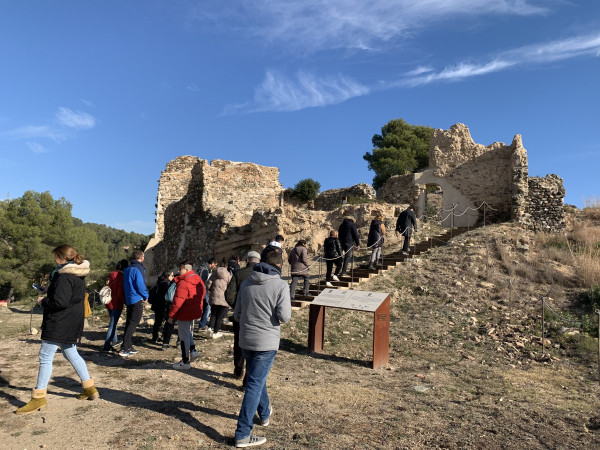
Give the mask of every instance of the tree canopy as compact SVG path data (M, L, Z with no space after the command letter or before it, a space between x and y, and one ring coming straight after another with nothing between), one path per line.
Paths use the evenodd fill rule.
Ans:
M315 199L318 195L321 187L320 183L310 178L308 178L299 181L294 188L290 189L292 195L304 201L310 201Z
M371 152L367 152L363 157L368 163L368 168L376 173L373 182L373 186L376 190L381 188L391 176L402 174L408 171L413 172L425 169L429 163L428 155L431 137L434 131L430 126L412 125L401 119L393 119L381 128L381 134L375 134L372 139L373 148Z
M0 201L0 299L4 299L10 291L17 298L32 293L31 283L44 284L49 273L55 265L51 251L59 245L66 243L74 246L80 254L89 260L96 276L103 276L119 259L126 258L129 250L144 248L149 240L148 236L107 227L103 225L85 223L71 216L72 205L63 198L54 200L49 192L38 193L33 191L26 191L22 197L9 200Z

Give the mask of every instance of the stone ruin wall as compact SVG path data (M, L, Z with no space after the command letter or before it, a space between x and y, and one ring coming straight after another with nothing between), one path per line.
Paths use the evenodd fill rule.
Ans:
M555 211L562 211L562 202L564 198L564 189L561 181L551 189L553 194L547 194L547 190L543 190L544 194L537 188L530 192L532 180L528 175L528 165L527 154L520 135L515 136L510 146L498 142L485 146L474 142L467 127L462 124L456 124L448 130L436 130L432 138L429 154L429 168L422 172L391 177L377 196L387 201L409 203L418 205L428 184L436 184L441 186L444 193L443 206L445 210L458 203L457 214L462 213L467 207L476 208L486 201L486 223L500 221L514 220L537 229L535 224L546 222L560 225L561 219L545 219L547 211L535 205L551 202ZM469 225L483 222L483 210L479 209L479 217ZM537 200L540 196L547 200ZM533 186L539 186L534 181Z
M308 240L307 249L313 254L319 251L330 230L338 228L344 216L354 216L365 240L372 217L380 212L392 222L398 205L377 204L336 206L328 210L315 210L284 202L283 189L279 181L279 169L248 163L238 163L220 160L209 162L196 157L182 156L168 163L159 180L156 226L156 236L146 251L146 263L151 278L158 276L161 271L174 268L178 262L189 258L196 266L200 261L214 257L218 260L236 253L242 257L250 250L260 251L277 233L286 236L285 248L292 248L299 239ZM335 202L343 196L374 196L374 190L368 185L358 185L349 188L322 192L326 200L321 206Z
M314 200L314 208L320 210L332 210L343 205L344 198L348 201L353 202L353 200L362 200L361 203L374 200L376 199L376 193L374 189L370 184L362 183L348 188L334 189L324 191Z
M565 193L562 179L556 175L551 174L544 177L530 177L528 181L529 199L526 211L520 218L520 222L524 224L535 231L550 232L558 232L564 230L566 226L563 201Z
M487 146L474 142L467 127L462 124L456 124L448 130L436 130L433 135L430 150L430 166L435 177L444 179L472 202L471 207L478 207L485 201L490 208L486 210L486 218L493 222L513 220L513 192L526 190L527 182L527 153L523 147L520 134L515 136L510 146L497 142ZM516 172L514 168L525 169Z
M474 143L467 127L458 123L448 130L435 130L430 149L430 168L422 172L392 177L377 194L377 202L342 205L342 197L376 199L372 187L366 184L322 192L313 203L305 204L287 196L279 181L279 172L277 168L220 160L208 161L192 156L181 156L168 163L159 180L156 217L156 232L145 253L151 278L163 270L173 268L180 260L189 259L195 264L213 257L220 259L236 253L243 257L250 250L260 251L277 233L286 236L285 248L292 248L297 240L306 239L309 253L316 254L331 229L337 229L343 218L348 215L355 216L362 240L366 240L369 225L374 215L381 214L386 218L386 227L393 231L396 217L408 204L418 204L428 184L437 184L443 189L442 202L443 207L458 203L458 214L467 206L475 208L485 201L494 211L488 208L486 222L514 220L536 230L559 231L565 227L563 204L565 191L560 178L552 174L544 178L528 177L526 150L522 146L521 137L517 134L510 146L500 143L485 146Z

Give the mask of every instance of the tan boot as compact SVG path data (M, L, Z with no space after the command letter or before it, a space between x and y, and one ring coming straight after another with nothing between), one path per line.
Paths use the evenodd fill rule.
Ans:
M15 413L19 415L27 415L39 411L46 409L47 404L46 395L47 389L32 389L32 395L31 400L25 405L17 409Z
M99 398L99 394L98 391L94 385L94 381L92 377L88 380L81 383L84 390L83 393L78 395L78 400L93 400Z

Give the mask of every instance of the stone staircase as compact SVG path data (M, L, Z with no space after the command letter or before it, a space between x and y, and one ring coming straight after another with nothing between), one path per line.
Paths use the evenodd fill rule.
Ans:
M354 262L355 266L348 276L341 277L339 281L331 281L332 285L337 289L356 289L360 283L385 272L392 268L399 266L407 259L412 258L428 251L433 248L439 247L447 244L453 238L468 231L473 229L473 227L455 228L447 231L439 235L432 236L426 240L421 241L412 246L409 255L403 255L401 249L389 254L384 254L379 264L373 269L368 268L370 253L356 258ZM308 297L297 293L292 301L292 307L300 308L309 306L313 299L319 295L323 290L328 289L325 285L325 281L322 277L318 283L311 284ZM221 331L232 331L232 326L228 323L223 323ZM302 289L302 281L297 288Z
M368 266L370 254L368 255L355 258L354 263L354 269L346 276L340 277L340 281L332 281L331 284L337 289L355 289L360 283L400 265L407 259L412 258L428 251L433 248L445 245L453 238L474 228L463 228L456 228L447 231L440 235L433 236L424 241L420 241L411 248L409 255L402 254L401 249L389 254L384 254L380 262L375 269L369 269ZM308 296L296 294L295 298L292 302L292 307L305 307L311 304L309 303L324 290L328 289L325 285L325 280L321 279L318 283L311 284ZM299 286L303 285L300 281Z

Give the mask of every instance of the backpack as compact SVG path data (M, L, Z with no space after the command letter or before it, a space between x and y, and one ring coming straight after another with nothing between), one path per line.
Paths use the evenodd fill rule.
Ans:
M207 281L210 274L210 271L208 265L204 264L202 264L198 269L198 273L200 276L204 284L206 284Z
M151 289L149 293L148 300L148 302L152 305L155 301L157 299L158 291L158 284L151 288Z
M99 291L99 295L101 303L104 305L106 305L111 302L112 298L112 292L109 286L107 285L106 285Z
M176 284L173 280L169 286L169 287L165 295L165 301L169 303L172 303L173 301L176 289Z

